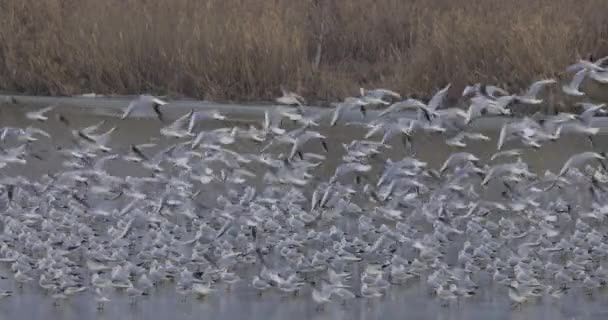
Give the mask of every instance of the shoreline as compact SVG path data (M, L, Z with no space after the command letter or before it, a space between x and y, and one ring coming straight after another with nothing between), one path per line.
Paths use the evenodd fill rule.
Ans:
M102 116L119 117L134 96L100 96L96 97L76 96L67 96L63 97L49 96L10 95L0 94L0 107L12 107L25 106L37 108L41 108L53 105L64 109L68 112L89 113ZM243 104L231 103L220 103L204 100L169 100L163 112L170 119L176 119L193 108L196 111L217 110L226 115L230 121L246 123L258 122L263 120L265 111L273 108L286 106L268 103ZM474 130L491 131L497 130L505 123L514 118L504 116L494 116L475 119L471 126ZM373 109L367 111L367 115L364 119L358 110L347 110L343 116L342 122L368 122L376 118L380 110ZM331 113L331 108L315 106L305 106L306 110L313 112L327 112L326 116L321 119L320 127L327 127ZM593 126L598 127L601 134L608 134L608 117L596 117L592 120ZM136 111L129 117L136 118L150 118L155 116L152 112ZM414 117L416 113L403 114L407 117ZM563 132L569 132L566 127Z

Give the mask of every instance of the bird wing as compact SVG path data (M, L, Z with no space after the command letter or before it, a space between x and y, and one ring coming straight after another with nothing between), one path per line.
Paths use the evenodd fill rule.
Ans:
M585 71L591 70L600 71L604 71L605 69L599 66L595 63L585 60L580 59L577 63L571 65L565 70L568 72L577 72L581 70L587 70Z
M191 133L194 128L195 124L196 126L196 121L198 120L200 112L194 112L190 117L190 119L188 127L188 132Z
M451 84L448 84L447 86L437 92L431 99L428 103L427 105L428 109L433 110L434 110L438 109L446 96L450 87L451 87Z
M2 132L0 136L0 140L4 140L8 134L10 130L11 129L7 127L2 129Z
M491 107L495 107L499 109L500 110L497 111L501 111L500 109L504 109L506 108L518 98L512 95L506 95L504 96L498 97L493 103L489 103L487 106L491 108Z
M583 106L584 110L579 116L579 118L583 120L586 123L590 123L591 120L597 111L602 109L605 105L606 104L598 104L584 103L580 103L576 105Z
M107 144L109 141L111 134L115 131L116 127L113 127L106 132L96 137L96 142L101 145L107 145Z
M439 171L441 173L443 173L447 168L449 164L450 164L454 157L454 154L452 154L446 159Z
M481 87L486 89L484 89L487 95L494 97L496 93L503 95L508 95L509 93L505 90L496 86L492 85L486 85L488 86L483 86Z
M552 84L556 83L556 79L544 79L535 82L531 84L526 94L524 95L527 97L535 98L539 93L542 88L550 84Z
M500 150L502 147L505 141L507 133L508 127L509 126L508 124L504 124L501 129L497 145L497 150Z
M117 158L118 158L119 155L117 154L113 154L111 155L105 156L98 159L93 166L94 170L101 171L103 171L103 165L109 160L113 160Z
M299 107L303 106L306 102L306 101L301 95L294 93L292 93L292 95L295 99Z
M97 130L103 125L105 124L106 120L102 120L96 124L82 129L80 131L85 134L90 134Z
M566 173L573 161L573 158L576 156L573 156L567 160L564 164L559 173L559 176L563 176Z
M394 112L399 109L403 106L404 101L402 101L394 103L388 107L384 110L380 112L378 116L381 116Z
M32 133L32 134L36 133L46 137L51 137L51 135L47 132L38 128L32 127L30 126L26 128L26 132Z
M185 124L187 120L193 117L194 111L192 108L191 111L186 114L182 116L176 120L171 124L168 126L174 129L179 129Z
M55 108L55 105L52 105L41 109L36 112L36 113L41 115L45 113L50 111Z
M282 85L280 85L280 89L282 96L286 96L289 95L289 91Z
M123 119L127 118L138 105L138 100L135 100L131 101L121 117L121 119Z
M167 102L158 98L154 97L152 98L152 102L153 102L159 105L164 105L168 104Z
M576 73L573 78L569 85L573 88L577 90L579 90L579 88L581 84L585 78L587 76L588 72L586 69L582 69Z
M402 96L398 93L394 91L386 89L377 89L378 91L382 93L383 96L386 95L392 96L398 99L402 98L400 97Z
M430 124L433 119L436 114L431 110L425 106L419 106L419 110L421 110L424 117Z
M298 151L300 143L300 142L297 138L293 143L293 145L289 155L288 160L291 160L295 155Z
M478 112L479 112L486 107L477 101L472 101L474 102L470 104L468 109L466 113L467 115L465 121L466 123L470 123L473 118L473 116L476 116Z
M148 157L143 153L139 147L135 145L131 145L130 147L131 151L137 155L140 158L144 160L148 160Z
M268 131L270 127L270 115L268 110L267 109L264 113L264 120L263 127L264 131Z
M338 121L344 107L344 104L341 103L337 105L334 111L330 124L331 126L335 126L337 122Z
M600 72L593 70L592 70L589 75L591 78L598 82L603 83L608 83L608 72L604 71Z
M595 61L594 64L598 65L598 66L602 67L603 64L608 61L608 56L607 56L600 58Z
M96 143L96 140L89 136L87 135L89 134L85 133L81 130L80 131L76 131L74 132L75 136L80 138L90 143Z

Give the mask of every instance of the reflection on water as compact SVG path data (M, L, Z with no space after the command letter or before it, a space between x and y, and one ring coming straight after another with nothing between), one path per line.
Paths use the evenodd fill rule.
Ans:
M0 289L14 291L13 296L0 300L0 319L244 319L434 319L573 319L608 319L607 295L597 295L589 296L575 290L560 300L544 298L539 302L524 306L520 309L512 310L504 287L495 286L489 278L480 282L481 288L474 297L445 306L430 295L424 284L425 279L416 280L404 287L393 286L385 297L373 300L356 299L342 303L332 303L320 310L310 301L310 289L303 290L297 297L271 292L260 296L244 282L230 288L219 286L216 293L202 300L191 298L184 299L175 293L173 285L155 288L150 295L141 299L135 304L131 304L126 294L116 293L102 311L97 310L93 293L89 292L75 296L57 306L53 306L53 300L31 283L20 289L13 280L0 280ZM56 148L69 147L71 143L70 132L53 121L35 125L53 134L51 145L42 139L32 144L31 150L43 159L30 158L27 168L12 165L2 172L6 175L22 175L33 178L59 169L61 160L55 152ZM541 173L546 169L557 170L570 155L589 148L586 140L579 137L566 136L557 143L545 145L541 150L527 152L523 157L536 172ZM158 136L159 123L151 119L130 119L122 121L107 117L108 126L117 125L117 130L112 139L112 147L118 150L127 150L130 144L146 142ZM342 144L363 136L363 132L352 127L338 127L322 130L329 138L330 156L318 170L317 174L326 176L331 175L342 155ZM414 151L418 158L437 168L454 149L447 148L440 136L426 135L414 137ZM1 114L1 125L23 127L30 125L16 109L6 109ZM139 167L116 161L108 166L108 172L117 175L146 175ZM471 143L467 150L487 160L495 149L495 143ZM71 123L80 126L90 125L100 121L102 117L67 113ZM399 141L395 141L392 148L381 156L398 159L407 153ZM608 150L608 143L605 139L597 138L598 149ZM496 196L498 190L495 186L487 189L488 197ZM12 272L3 264L1 274L11 278ZM240 150L253 150L251 145L239 145L234 148ZM205 198L215 199L211 190L205 190ZM206 129L219 125L212 122L200 125ZM310 145L314 151L320 151L320 146ZM240 270L245 274L251 270Z

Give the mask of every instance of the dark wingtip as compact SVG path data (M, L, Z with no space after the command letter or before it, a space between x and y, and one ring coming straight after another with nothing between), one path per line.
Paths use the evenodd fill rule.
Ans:
M157 116L159 120L163 123L165 122L163 113L160 110L160 104L155 104L153 109Z
M327 144L325 140L321 140L321 143L323 148L325 152L329 152Z

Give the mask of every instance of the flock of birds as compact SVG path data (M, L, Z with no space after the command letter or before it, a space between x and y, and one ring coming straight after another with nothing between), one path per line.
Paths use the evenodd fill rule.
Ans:
M129 104L121 119L140 109L153 110L162 124L161 138L120 150L109 144L115 128L104 129L108 120L82 129L57 112L51 119L52 106L25 114L32 124L26 128L4 127L1 132L0 167L29 166L35 143L54 143L50 134L34 126L39 122L60 120L72 138L71 144L55 151L62 160L62 169L35 179L16 176L2 178L0 260L20 287L34 285L46 291L57 303L81 292L91 292L100 307L123 292L133 301L168 286L181 295L203 298L236 287L265 294L309 296L318 306L355 299L379 299L390 293L391 287L421 284L444 304L473 297L486 287L506 292L515 306L546 297L559 298L571 291L594 294L608 284L608 227L603 221L608 213L608 179L605 153L590 151L573 155L559 172L533 173L521 158L524 148L540 148L544 142L557 140L563 128L587 135L591 142L599 130L590 123L595 114L604 113L604 104L580 103L583 113L514 117L501 128L496 151L486 162L462 149L468 140L491 140L487 135L472 131L471 122L488 114L509 115L517 105L542 105L541 90L558 82L551 79L537 81L523 94L510 94L497 86L477 84L467 87L462 94L471 104L467 110L445 107L446 86L426 102L401 96L387 89L361 90L361 96L347 98L325 112L311 111L299 95L285 90L277 102L284 104L266 112L262 126L201 128L201 123L223 124L227 117L217 111L191 111L169 124L163 112L165 101L145 94ZM327 145L326 136L315 129L327 115L332 126L340 122L346 109L360 110L365 118L370 105L388 106L368 121L344 123L368 130L364 138L341 145ZM411 138L424 133L445 134L447 145L456 149L438 170L415 157ZM575 74L572 81L561 89L568 95L582 96L581 83L586 79L608 82L606 58L595 61L582 60L567 69ZM105 170L109 162L131 162L146 173L141 176L116 176ZM388 150L401 147L392 140L398 138L407 146L402 158L394 161L383 156ZM344 153L335 166L326 163L327 153ZM488 189L503 190L494 200L484 195ZM14 292L4 289L0 297L8 297Z

